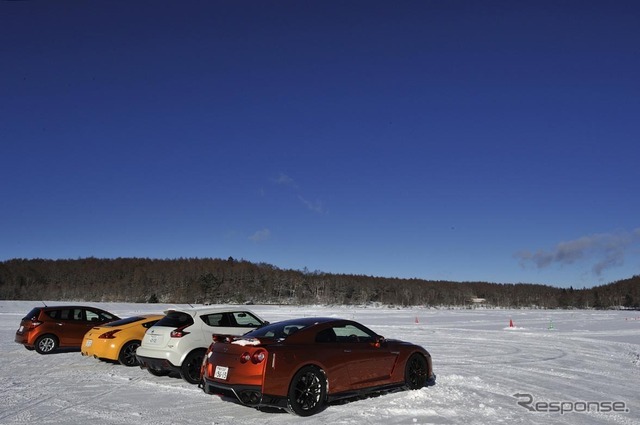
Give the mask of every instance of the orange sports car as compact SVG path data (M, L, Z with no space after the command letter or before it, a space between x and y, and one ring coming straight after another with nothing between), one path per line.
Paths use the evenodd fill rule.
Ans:
M302 318L279 322L259 328L240 337L227 335L213 335L213 342L203 360L201 387L205 393L236 397L242 404L254 407L273 407L285 409L300 416L311 416L323 409L326 404L337 399L401 389L417 389L435 384L431 355L423 348L414 344L397 340L386 339L357 322L332 318Z
M118 320L90 329L84 336L81 347L81 354L84 356L89 356L103 360L117 361L121 364L127 366L139 366L136 351L140 345L146 331L165 316L164 315L150 314L146 314Z

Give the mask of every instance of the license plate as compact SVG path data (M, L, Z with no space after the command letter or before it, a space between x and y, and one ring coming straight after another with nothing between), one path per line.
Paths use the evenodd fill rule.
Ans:
M18 332L21 333L23 332L24 328L25 327L21 325L19 328Z
M158 342L158 336L152 335L151 337L150 335L148 342L151 344L157 344Z
M225 380L227 379L228 373L228 367L220 366L216 366L215 372L214 374L214 378Z
M86 340L85 345L85 347L91 347L92 345L92 341L93 340L90 339Z

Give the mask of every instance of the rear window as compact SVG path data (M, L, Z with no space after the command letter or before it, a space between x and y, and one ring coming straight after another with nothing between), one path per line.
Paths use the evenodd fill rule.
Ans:
M147 322L142 325L144 328L148 329L153 326L157 324L158 320L155 320Z
M291 320L284 322L280 322L262 327L245 334L244 337L267 337L284 338L313 324L306 321L298 322Z
M34 308L22 319L25 320L35 320L38 318L41 311L41 308Z
M189 326L194 323L193 318L191 315L181 312L171 311L166 314L166 316L156 323L156 326L172 327L176 328L185 326Z
M123 319L122 319L109 323L103 326L107 327L113 327L122 326L140 321L145 319L143 317L135 316Z

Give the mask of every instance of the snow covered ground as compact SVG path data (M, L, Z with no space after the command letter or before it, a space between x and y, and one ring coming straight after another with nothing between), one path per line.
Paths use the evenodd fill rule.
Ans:
M457 310L333 307L250 306L268 321L312 315L342 317L356 320L389 338L398 338L421 344L431 352L438 380L436 386L415 391L405 391L330 406L317 416L302 418L286 413L266 413L209 395L178 378L156 377L138 368L129 368L83 357L76 351L44 355L28 351L13 341L21 317L39 302L0 301L0 382L0 424L300 424L499 424L640 424L640 312L623 311ZM88 303L109 310L122 317L163 310L167 305L153 304Z

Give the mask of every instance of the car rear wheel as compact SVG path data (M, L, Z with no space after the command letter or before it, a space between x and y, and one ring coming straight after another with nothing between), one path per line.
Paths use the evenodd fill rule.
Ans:
M135 340L129 342L124 345L120 351L118 358L119 363L125 366L135 366L140 365L136 356L136 350L140 345L140 341Z
M198 384L200 381L200 375L201 367L205 352L205 350L195 350L189 353L183 362L180 369L180 374L183 379L188 382L192 384Z
M48 354L56 350L58 346L58 342L57 338L53 335L46 334L48 335L43 335L37 338L35 342L35 350L40 354Z
M407 388L413 390L422 388L426 382L428 371L427 362L424 356L415 352L414 354L410 356L406 364L405 371L405 383Z
M294 413L300 416L310 416L319 412L323 407L326 397L327 382L323 372L314 366L306 366L299 370L293 378L291 382L288 394L288 401L289 409Z

